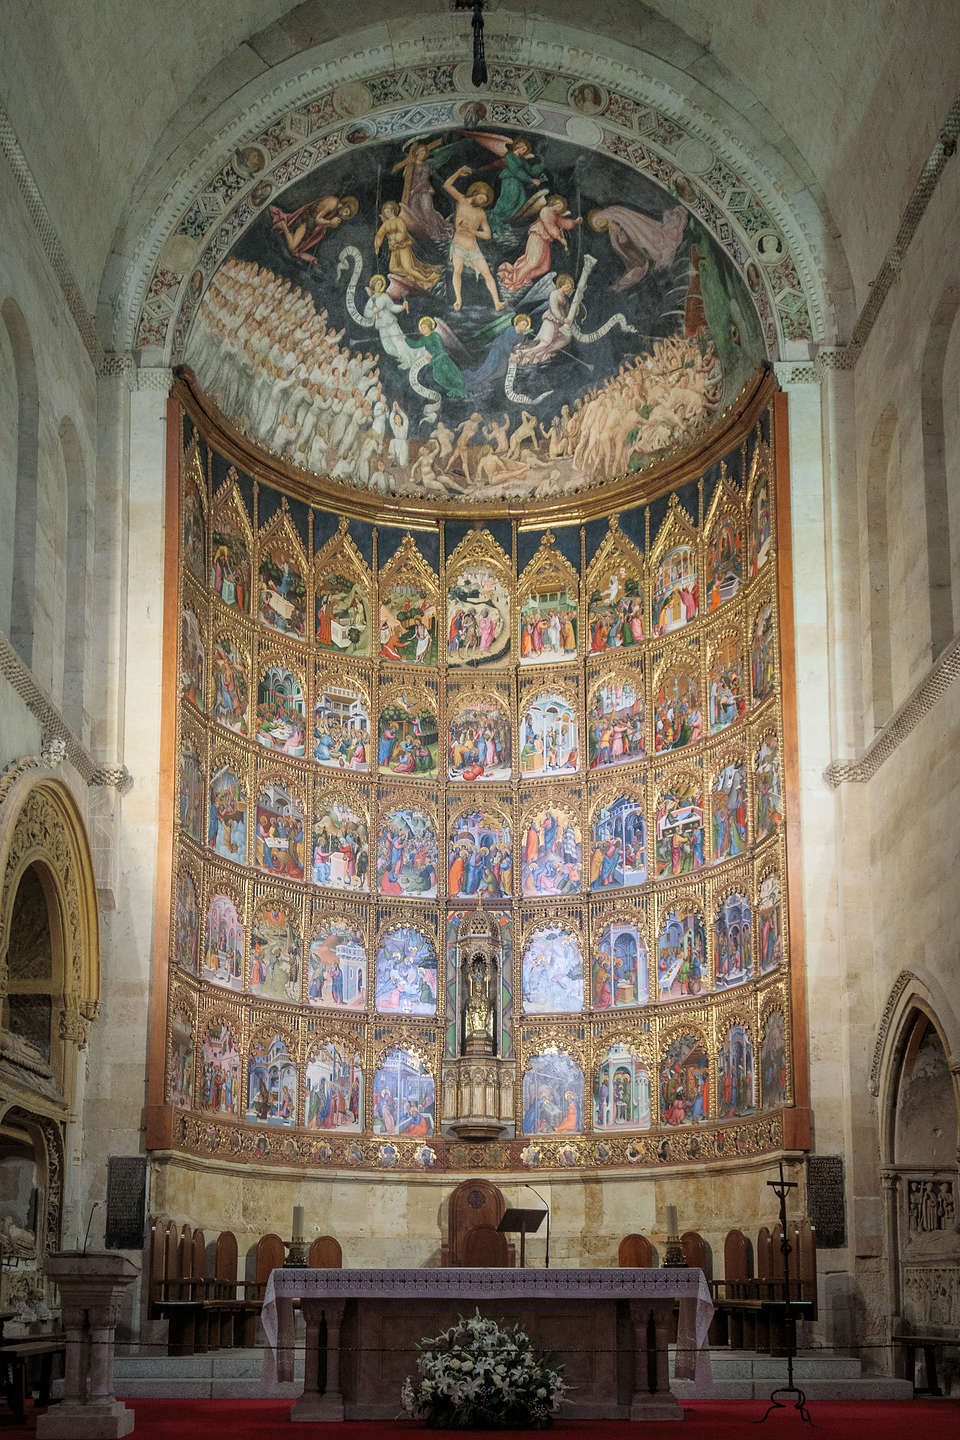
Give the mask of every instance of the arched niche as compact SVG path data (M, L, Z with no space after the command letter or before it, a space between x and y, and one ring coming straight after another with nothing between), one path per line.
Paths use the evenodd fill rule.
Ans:
M64 1121L73 1111L76 1092L77 1053L86 1043L88 1022L98 1015L100 999L99 924L93 866L83 819L66 784L28 760L12 768L0 783L0 1034L7 1053L22 1052L25 1041L34 1055L12 1055L16 1070L14 1086L26 1103Z
M37 1298L48 1302L52 1299L43 1276L46 1257L61 1247L64 1198L64 1150L62 1129L56 1120L24 1105L0 1103L0 1284L0 1309L16 1308Z
M957 1019L949 998L935 983L905 970L893 985L879 1029L870 1089L879 1096L880 1141L890 1309L909 1329L924 1330L960 1325L960 1234L957 1229L960 1182L957 1147L960 1142L960 1106L958 1102Z

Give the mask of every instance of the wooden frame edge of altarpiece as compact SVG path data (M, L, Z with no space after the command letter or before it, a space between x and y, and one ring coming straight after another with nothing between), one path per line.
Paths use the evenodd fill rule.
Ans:
M177 687L176 678L179 613L180 468L182 405L173 393L167 398L165 473L161 711L156 888L149 1044L147 1103L144 1116L146 1150L161 1149L173 1144L173 1108L166 1104L165 1083L169 989L170 920L173 888L173 811L176 792Z
M782 719L784 751L784 791L787 802L785 827L788 930L790 947L790 1010L793 1087L793 1106L782 1109L784 1150L805 1151L811 1148L811 1125L806 987L805 940L802 893L797 674L795 644L788 410L788 395L780 390L772 396L777 530L777 570Z

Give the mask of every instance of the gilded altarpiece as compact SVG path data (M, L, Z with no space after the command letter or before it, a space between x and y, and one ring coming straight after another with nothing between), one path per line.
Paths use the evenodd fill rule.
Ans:
M199 440L207 422L186 389L178 452L180 521L169 697L175 708L167 1006L161 1098L171 1110L173 1148L240 1159L378 1170L642 1168L776 1151L798 1093L792 1032L799 973L791 960L788 852L792 730L785 731L780 607L790 579L778 573L776 463L769 402L743 419L722 460L652 488L638 475L636 505L609 517L596 507L532 530L533 509L484 524L443 512L398 535L395 509L380 526L305 491L227 446L222 457ZM494 918L500 962L491 1026L493 1053L508 1068L512 1113L499 1138L466 1143L445 1129L445 1070L461 1053L464 996L454 957L459 926L479 906Z

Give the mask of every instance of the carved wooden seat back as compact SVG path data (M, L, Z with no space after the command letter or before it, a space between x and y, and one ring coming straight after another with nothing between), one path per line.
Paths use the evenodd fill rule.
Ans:
M445 1266L461 1266L468 1263L464 1258L464 1247L468 1234L480 1226L496 1229L506 1210L506 1205L500 1190L490 1182L480 1179L468 1179L456 1187L451 1195L448 1210L448 1240L441 1248L441 1264ZM515 1265L515 1247L508 1241L509 1265Z
M746 1297L746 1283L751 1277L752 1269L749 1242L741 1230L730 1230L724 1240L724 1275L726 1295L732 1299Z
M798 1282L793 1291L797 1298L812 1302L814 1307L812 1317L817 1318L817 1273L816 1250L816 1231L809 1219L805 1218L797 1224L793 1241L794 1253L791 1257L791 1269Z
M461 1264L468 1267L489 1268L504 1268L512 1265L509 1254L510 1248L505 1235L489 1225L478 1225L469 1230L464 1239Z
M150 1255L150 1299L153 1304L166 1298L165 1290L167 1277L168 1257L167 1242L169 1223L161 1219L154 1219L151 1224Z
M188 1224L184 1224L180 1231L178 1247L176 1275L180 1278L179 1294L173 1298L184 1300L192 1299L193 1256L193 1238L192 1227Z
M204 1231L198 1227L193 1233L191 1252L191 1276L192 1282L189 1298L202 1299L206 1292L206 1245Z
M712 1256L709 1245L698 1231L688 1230L681 1235L680 1240L685 1262L690 1267L701 1269L708 1280L712 1278Z
M308 1263L311 1268L342 1268L342 1249L339 1242L332 1236L317 1236L310 1245L308 1256Z
M255 1279L261 1295L273 1270L283 1267L286 1253L284 1243L280 1236L273 1233L268 1233L260 1238L257 1245Z
M771 1235L772 1257L772 1277L778 1286L782 1286L784 1275L784 1258L782 1249L783 1229L779 1221L778 1221Z
M756 1253L756 1273L761 1297L765 1297L768 1293L772 1294L773 1272L773 1255L772 1240L769 1230L764 1226L758 1231Z
M229 1231L218 1234L215 1251L214 1294L216 1299L235 1299L237 1290L238 1246L235 1234Z
M653 1268L656 1264L655 1252L649 1238L637 1232L623 1237L618 1247L618 1265L623 1268Z
M167 1224L164 1247L165 1251L164 1280L163 1291L157 1298L176 1300L181 1299L180 1272L180 1236L176 1226L172 1221Z

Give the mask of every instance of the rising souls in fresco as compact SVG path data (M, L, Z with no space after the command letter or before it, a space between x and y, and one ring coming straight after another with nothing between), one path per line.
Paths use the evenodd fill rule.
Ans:
M553 138L478 130L452 130L430 136L379 142L331 160L278 195L234 246L206 291L185 352L200 385L242 431L297 466L379 493L413 493L444 500L485 501L572 493L645 465L651 457L700 435L734 398L763 357L762 334L745 286L703 224L665 190L616 160Z

